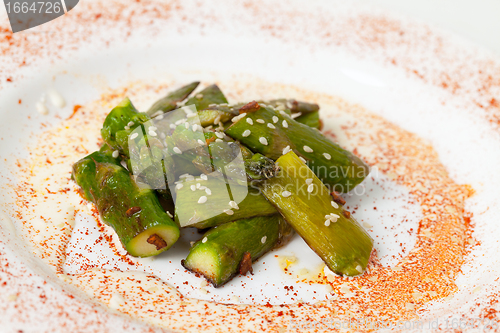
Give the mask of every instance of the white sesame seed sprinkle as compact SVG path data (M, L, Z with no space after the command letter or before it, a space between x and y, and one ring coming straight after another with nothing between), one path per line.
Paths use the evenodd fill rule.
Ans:
M171 124L168 126L172 129L175 129L176 127L176 125L175 124Z
M361 267L363 266L357 265L355 269L360 273L363 273L363 268Z
M284 155L291 151L292 150L289 145L284 148L282 154L283 152L283 156Z
M201 196L198 201L199 204L203 204L204 203L208 200L207 196Z
M284 128L288 128L288 122L285 120L283 120L282 125Z
M221 122L221 115L219 114L214 120L214 124L220 124Z
M234 213L235 212L230 209L225 209L222 211L228 215L233 215Z
M327 153L323 153L323 156L328 160L332 159L331 158L331 155Z
M182 154L182 152L178 147L174 147L173 150L174 152L178 154Z
M260 143L267 146L268 144L268 142L266 138L264 137L260 137L259 140Z
M215 142L223 142L223 140L218 138L218 139L215 140Z
M190 124L187 122L185 122L184 125L186 129L189 129Z
M198 126L199 125L195 124L192 126L192 129L195 133L198 129Z
M148 130L151 131L156 131L157 129L158 128L154 126L150 126Z
M253 120L251 118L247 118L246 121L248 124L253 125Z
M207 142L200 139L198 139L197 142L201 145L205 145L206 143Z
M262 119L256 119L257 122L263 124L266 122Z
M309 178L305 180L305 183L309 185L310 184L312 184L313 180L313 178Z
M199 183L198 184L197 182L196 187L198 190L201 186L201 184Z
M206 174L202 174L201 173L200 178L204 180L208 180L208 176Z
M309 184L307 190L310 194L311 193L314 191L314 184Z
M114 158L118 158L119 156L119 152L120 151L117 150L113 151L112 156Z
M204 237L202 240L202 243L206 243L208 239L206 238L208 237Z
M167 215L171 218L173 218L173 215L168 211L166 211Z
M199 93L200 94L196 94L195 97L198 99L202 99L203 98L203 94Z
M212 193L210 189L208 188L206 188L205 191L207 195L211 195Z
M276 129L276 128L273 124L269 123L268 122L267 127L272 129Z
M299 156L299 158L302 162L307 163L307 160L301 156Z
M151 130L147 133L151 136L156 137L157 135L157 133Z
M196 186L195 185L191 185L190 188L192 191L196 191Z
M339 208L338 204L334 201L331 201L332 208L333 207L337 209Z
M285 191L282 192L281 195L286 198L290 196L291 196L291 192L285 190Z
M330 222L331 224L330 219L327 219L324 223L324 224L326 227L330 226Z
M184 117L183 119L177 120L175 123L175 125L179 125L187 121L186 120Z
M248 137L251 133L251 131L247 129L248 130L245 130L242 134L243 137Z
M229 204L229 206L235 209L239 209L239 207L235 201L230 201Z
M273 123L277 123L279 120L280 119L276 116L274 116L272 117Z
M261 239L261 243L264 244L265 244L267 240L267 236L263 236Z
M303 148L304 151L308 153L313 153L313 149L306 145L304 145Z
M280 110L279 113L284 116L289 116L288 113L287 114L284 110Z
M135 123L131 121L126 125L130 127L134 125Z
M133 140L137 138L138 137L138 133L133 133L130 137L131 140Z
M183 188L183 184L180 183L176 185L176 189L179 190Z
M299 112L298 113L294 113L290 116L294 119L299 117L303 114L300 112Z
M160 120L164 119L164 115L162 114L158 115L160 116L155 117L155 120Z
M130 127L128 126L124 126L125 131L126 130L130 130Z

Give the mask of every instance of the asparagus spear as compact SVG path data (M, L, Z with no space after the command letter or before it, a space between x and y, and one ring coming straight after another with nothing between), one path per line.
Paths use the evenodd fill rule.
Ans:
M312 112L304 114L294 119L298 122L307 125L307 126L321 130L322 124L321 126L321 121L319 115L319 111L315 111L317 112Z
M101 151L95 152L77 162L73 166L72 177L82 189L85 198L94 202L103 221L114 229L124 247L130 255L138 257L154 256L168 249L175 243L179 236L179 228L171 218L163 210L155 194L149 189L139 188L130 176L128 171L119 164L118 160L110 156L104 147Z
M262 194L275 206L285 219L306 242L324 261L329 268L335 273L350 276L359 275L366 269L373 245L373 241L364 229L340 206L333 201L328 190L314 174L299 158L294 152L289 152L278 159L276 163L281 169L278 176L261 183Z
M292 230L279 214L266 217L257 217L231 222L209 230L202 239L195 244L182 264L188 270L201 274L216 287L223 285L238 273L245 275L247 271L251 271L251 263L273 248L287 242L293 234Z
M178 103L181 102L189 96L196 88L200 82L193 82L176 90L168 94L164 97L153 104L146 113L147 115L152 116L159 112L167 112L175 109L178 107Z
M184 178L184 181L178 183L176 189L176 204L175 217L176 223L182 227L194 227L203 229L215 226L238 219L248 218L256 216L263 216L276 214L277 212L273 205L262 196L256 187L252 186L242 186L232 181L210 175L206 177L206 179L190 177Z
M333 190L340 192L348 192L361 182L369 174L369 168L361 159L332 142L315 129L294 120L285 113L277 113L268 106L264 107L252 101L253 107L247 112L245 117L241 118L225 130L226 134L242 143L253 151L264 155L275 160L288 150L292 150L304 159L307 164L322 181Z

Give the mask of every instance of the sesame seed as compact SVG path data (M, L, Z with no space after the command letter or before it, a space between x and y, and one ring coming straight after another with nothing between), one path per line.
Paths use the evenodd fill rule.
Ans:
M182 154L182 152L178 147L174 147L173 150L174 152L178 154Z
M119 152L120 151L117 150L113 151L112 156L114 158L118 158L119 156Z
M287 191L283 191L281 194L282 196L286 198L290 196L291 196L291 192Z
M186 173L181 175L180 174L179 178L185 178L191 175L188 173Z
M239 209L239 207L235 201L230 201L229 204L229 206L235 209Z
M205 191L207 195L211 195L212 193L210 189L208 188L206 188Z
M296 113L294 113L291 115L292 119L294 119L299 117L303 114L300 112Z
M284 128L288 128L288 124L286 120L283 120L282 125Z
M187 121L185 120L187 119L182 118L184 119L177 120L175 123L175 125L179 125Z
M309 178L305 180L305 183L309 185L310 184L312 184L313 180L313 178Z
M338 209L339 207L337 203L333 201L331 201L331 205L335 208Z
M285 109L285 105L282 103L277 103L277 105L276 110L280 111L284 111Z
M206 243L208 239L206 238L208 237L204 237L202 240L202 243Z
M186 129L189 129L190 124L187 122L185 122L184 125Z
M206 143L207 142L200 139L198 139L197 142L201 145L205 145Z
M362 266L358 265L357 265L355 269L359 272L362 273L363 271L363 270Z
M282 154L283 152L283 156L284 155L291 151L291 149L289 145L284 148Z
M206 188L206 186L201 186L197 189L200 190L205 190Z
M257 119L256 121L259 123L263 124L266 122L262 119Z
M232 118L231 121L234 123L245 117L247 114L245 113L243 113L237 116Z
M268 128L275 129L276 128L273 124L269 123L267 125Z
M133 133L130 137L131 140L133 140L137 138L138 137L138 133Z
M253 120L251 118L247 118L246 121L248 124L253 125Z
M232 215L235 213L230 209L225 209L222 211L228 215Z
M224 134L220 132L215 132L215 134L217 137L222 139L223 137L224 139Z
M310 193L312 193L314 190L314 184L309 184L311 185L308 185L307 191Z
M205 196L201 196L198 201L199 204L202 204L206 202L208 198Z
M223 107L228 107L228 104L226 103L221 103L220 106Z
M130 127L128 126L124 126L125 131L126 130L130 130Z
M332 159L331 158L331 155L327 153L323 153L323 156L328 160Z
M218 138L218 139L215 140L215 142L223 142L223 140Z
M203 94L199 93L200 94L196 94L195 97L198 99L202 99L203 98Z
M178 190L183 188L183 184L180 184L180 183L176 185L176 189Z
M197 182L196 187L198 190L201 186L201 184L199 183L198 184Z
M176 125L175 124L171 124L168 126L172 129L175 129L176 127Z
M204 180L208 180L208 176L206 174L202 174L201 173L200 178Z
M151 130L147 133L151 136L156 137L157 135L157 133Z
M161 132L163 133L160 133L160 138L165 139L166 137L165 133Z
M307 163L307 160L301 156L299 156L299 158L302 162Z
M187 113L187 118L192 118L198 115L196 114L198 113Z
M245 130L242 134L243 137L248 137L251 133L251 131L247 129L248 130Z
M272 117L273 123L277 123L279 120L280 119L276 116L274 116Z
M191 185L190 187L192 191L196 191L196 186L195 185Z
M162 120L164 117L162 113L161 115L160 115L156 117L155 116L155 120Z
M260 143L267 146L268 144L268 142L266 138L262 137L260 137L259 140Z
M130 127L134 125L135 123L131 121L126 125Z
M287 114L284 110L280 110L279 113L284 116L289 116L288 113Z
M304 145L303 148L304 151L308 153L313 153L313 149L306 145Z
M267 236L263 236L261 239L261 243L264 244L265 244L266 240L267 240Z
M327 228L330 224L330 219L327 219L324 223L324 224Z
M168 211L166 211L167 215L171 218L173 218L173 215Z
M192 129L195 133L198 129L198 126L199 125L195 124L192 126Z
M214 124L219 124L221 121L221 116L220 114L218 115L217 116L214 120Z
M149 129L149 131L156 131L157 129L158 128L154 126L150 126Z

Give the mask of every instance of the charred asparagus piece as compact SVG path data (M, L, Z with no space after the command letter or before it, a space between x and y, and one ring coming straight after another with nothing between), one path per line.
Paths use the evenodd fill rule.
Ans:
M175 109L178 107L178 103L182 102L185 99L196 89L200 82L193 82L176 90L168 94L164 97L153 104L146 113L150 116L152 116L159 112L167 112Z
M264 107L257 104L247 112L245 117L241 118L225 130L226 134L242 143L253 151L264 155L275 160L288 150L292 150L304 159L308 165L314 172L332 191L347 192L351 190L362 181L369 174L369 167L359 158L328 139L317 130L296 121L284 113L277 113L268 106Z
M373 245L373 241L367 233L343 208L333 201L329 191L315 175L298 157L294 152L289 152L278 159L277 163L281 170L276 177L261 183L262 193L278 210L285 219L306 242L323 260L333 272L348 276L354 276L363 273L366 269Z
M103 221L114 229L124 247L130 255L138 257L154 256L170 248L177 240L179 236L179 228L171 218L163 210L155 194L147 188L139 188L130 175L128 171L119 164L118 160L109 155L105 148L82 159L73 165L72 177L83 190L84 197L95 204Z
M290 239L293 233L290 227L279 214L266 217L257 217L230 222L208 231L201 240L194 244L186 259L182 261L182 265L189 270L201 274L216 287L223 285L239 273L245 275L251 268L251 263L272 249L285 243Z
M175 219L178 225L182 227L195 227L201 229L212 227L232 221L257 216L263 216L276 214L277 212L273 205L263 196L259 192L257 188L252 186L248 187L239 185L238 183L209 175L206 179L190 177L185 177L182 182L178 183L176 189L176 204Z

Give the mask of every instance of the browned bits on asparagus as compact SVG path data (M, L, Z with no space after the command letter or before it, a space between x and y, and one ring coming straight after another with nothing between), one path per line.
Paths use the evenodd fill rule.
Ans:
M260 105L255 101L253 101L249 103L240 108L239 111L240 114L245 113L255 112L260 109Z
M239 273L242 275L246 275L249 270L251 274L253 274L252 261L250 252L245 252L243 255L243 257L239 265Z
M137 207L132 207L127 210L126 213L126 215L129 219L131 217L138 212L140 212L142 209L141 208L136 206Z
M156 234L152 234L154 235L149 236L147 240L148 243L154 245L155 245L157 250L160 250L166 247L167 247L167 243L161 237Z
M343 211L342 213L348 220L350 218L351 214L349 211Z
M338 192L334 191L331 193L331 197L332 195L334 201L338 204L343 205L341 206L345 205L346 201L340 196Z

